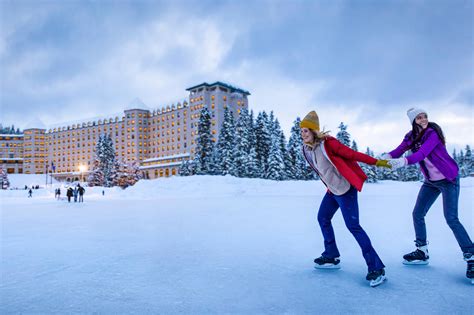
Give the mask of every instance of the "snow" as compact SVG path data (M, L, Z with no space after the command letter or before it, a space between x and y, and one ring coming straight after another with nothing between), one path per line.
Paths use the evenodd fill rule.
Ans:
M258 314L385 313L474 314L473 287L465 276L466 263L454 237L443 217L441 198L435 202L426 219L430 244L431 261L429 266L406 266L402 264L402 255L414 249L411 213L421 183L385 181L366 185L359 197L361 223L386 266L388 281L379 287L371 289L365 279L366 266L357 243L345 227L339 211L333 221L342 261L341 270L314 270L312 261L323 251L323 242L316 218L317 210L325 189L320 181L301 182L295 181L278 182L258 179L239 179L228 176L194 176L142 181L127 189L108 188L103 196L101 187L86 187L85 203L70 203L55 200L53 191L60 183L33 192L33 198L28 198L24 190L1 191L1 255L0 314L52 314L119 314ZM467 230L473 238L473 178L461 179L459 217ZM11 182L20 187L32 182L33 175L10 176Z

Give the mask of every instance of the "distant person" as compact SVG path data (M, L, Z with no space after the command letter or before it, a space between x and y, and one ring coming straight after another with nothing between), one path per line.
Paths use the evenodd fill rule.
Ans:
M57 190L57 199L60 200L61 193L61 189L59 187Z
M78 194L78 187L76 186L73 191L74 201L75 202L77 202Z
M357 162L386 167L390 167L386 160L378 160L365 154L355 151L344 145L336 139L324 132L320 132L319 118L315 111L311 111L300 123L302 139L304 143L303 148L303 155L311 167L319 176L323 184L327 187L327 191L321 203L317 216L324 240L324 251L319 258L314 259L315 268L321 269L332 268L340 268L340 254L337 246L334 232L331 221L336 212L340 207L345 224L358 243L361 249L368 268L367 279L372 287L379 285L385 281L385 266L374 249L368 236L359 223L358 191L361 191L363 184L367 177Z
M83 202L83 196L85 192L84 186L83 188L79 183L78 185L78 190L79 198L79 202Z
M104 196L105 195L105 191L103 189L102 191L102 195Z
M403 256L404 264L415 265L426 265L429 261L428 244L425 220L425 215L441 193L443 200L444 215L448 225L451 229L463 253L464 259L467 263L466 277L473 280L474 272L474 246L467 232L458 219L458 205L460 189L459 168L456 162L447 152L444 135L440 126L433 122L428 121L427 111L419 108L410 108L407 113L412 129L405 136L401 144L395 149L384 156L390 163L394 169L418 163L425 178L424 182L420 189L412 215L416 239L415 238L416 250ZM413 153L406 157L401 157L403 153L409 150Z
M70 201L71 203L71 198L73 195L73 191L72 187L69 187L67 190L66 195L69 203Z
M31 198L32 196L32 192L33 192L31 188L28 190L28 198Z

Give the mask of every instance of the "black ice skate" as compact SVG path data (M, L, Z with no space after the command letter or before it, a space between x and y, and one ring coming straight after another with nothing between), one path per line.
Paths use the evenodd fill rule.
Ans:
M428 252L427 245L423 246L419 246L415 251L410 253L403 256L404 259L403 264L408 265L427 265L429 262L429 257Z
M370 285L371 287L375 287L383 283L386 279L385 272L383 268L381 269L368 272L367 277L366 275L366 280L370 281Z
M315 268L320 269L340 269L340 261L339 257L335 258L329 258L322 256L321 257L314 259L315 267Z
M466 277L470 279L472 284L474 284L474 255L470 253L465 253L464 256L464 258L467 263Z

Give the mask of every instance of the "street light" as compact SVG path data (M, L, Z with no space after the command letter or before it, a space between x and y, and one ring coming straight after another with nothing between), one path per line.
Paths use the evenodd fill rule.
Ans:
M81 182L85 181L83 179L83 174L87 169L85 165L79 165L79 169L81 178Z

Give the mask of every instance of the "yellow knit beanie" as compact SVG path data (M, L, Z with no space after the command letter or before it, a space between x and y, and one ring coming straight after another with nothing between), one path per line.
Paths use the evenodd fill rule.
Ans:
M301 128L306 128L317 131L319 132L320 130L319 119L317 113L314 111L312 111L308 113L301 122L300 125Z

